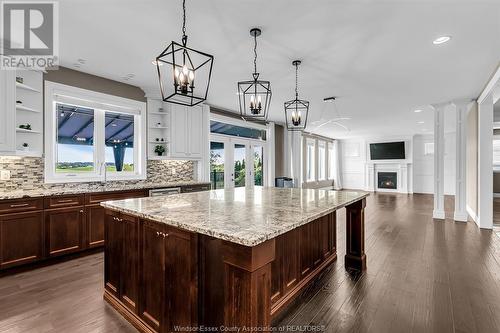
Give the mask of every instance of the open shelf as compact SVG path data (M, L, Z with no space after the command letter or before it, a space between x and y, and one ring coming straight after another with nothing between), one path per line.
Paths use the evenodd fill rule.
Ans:
M16 104L16 109L22 111L32 112L36 113L40 113L41 111L31 108L23 106L23 105Z
M22 83L16 82L16 87L22 89L26 90L40 93L40 91L34 88L32 88L32 87Z
M25 133L41 134L41 132L33 130L29 130L20 128L16 128L16 132Z

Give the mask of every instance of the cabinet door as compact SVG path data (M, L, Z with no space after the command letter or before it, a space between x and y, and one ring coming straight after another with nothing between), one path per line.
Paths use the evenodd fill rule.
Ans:
M119 214L108 211L105 215L105 270L104 274L105 284L105 289L119 299L121 267L122 245L122 224L118 221L119 217Z
M286 260L287 265L283 265L283 292L285 296L291 289L295 287L298 282L300 278L300 270L299 266L300 262L300 247L296 245L299 244L299 229L294 229L285 234L283 244L283 255Z
M188 140L187 142L188 135L191 135L194 130L190 129L188 130L188 112L187 107L183 106L176 105L172 105L171 112L171 119L170 130L171 136L170 141L170 157L188 157Z
M283 260L284 254L284 243L288 233L283 235L278 236L275 241L275 258L271 264L271 303L273 304L283 297L282 290L283 292L282 284L284 264Z
M122 233L123 237L122 250L121 273L120 290L120 296L123 303L131 310L137 314L138 286L139 281L138 277L139 236L138 235L138 219L133 217L122 214L118 222L122 224Z
M165 291L164 298L169 300L168 306L165 310L165 319L164 332L174 332L176 326L185 327L197 327L198 309L197 297L198 298L198 282L197 237L195 234L172 228L168 228L166 240L166 260L165 264L166 270Z
M313 249L313 245L311 239L311 223L304 225L300 227L299 231L300 235L299 234L300 258L300 264L301 278L306 276L312 271Z
M76 207L74 208L68 208L45 211L46 244L47 252L49 257L58 256L82 250L83 248L83 243L84 207Z
M86 206L87 214L86 212L87 222L87 242L86 246L89 248L99 247L104 245L104 233L105 215L105 211L104 207L97 205L92 206Z
M43 236L43 212L34 212L32 213L23 213L6 215L0 216L0 269L11 267L40 260L42 258Z
M164 322L163 319L165 310L164 301L168 298L164 297L165 277L165 238L160 234L164 232L163 226L157 223L146 221L142 221L141 239L142 248L141 251L141 266L140 270L141 278L140 285L145 287L141 289L140 306L139 310L141 318L152 328L159 333Z
M0 152L15 152L15 110L15 71L11 70L0 70Z
M198 106L188 108L187 112L188 118L188 130L186 131L187 135L187 140L189 144L187 153L190 158L202 158L203 134L203 109Z

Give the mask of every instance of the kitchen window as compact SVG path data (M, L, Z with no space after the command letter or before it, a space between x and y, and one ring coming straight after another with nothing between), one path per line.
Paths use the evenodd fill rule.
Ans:
M310 182L311 181L315 181L315 158L316 160L315 151L315 140L313 139L308 139L310 138L306 139L306 181Z
M333 142L329 142L328 145L328 178L329 180L333 180L335 176L335 157L334 146Z
M326 143L323 141L318 141L318 180L325 180L326 178Z
M46 122L45 139L45 179L46 183L65 182L76 182L114 180L146 179L145 130L145 103L50 82L46 82L45 93L45 118Z

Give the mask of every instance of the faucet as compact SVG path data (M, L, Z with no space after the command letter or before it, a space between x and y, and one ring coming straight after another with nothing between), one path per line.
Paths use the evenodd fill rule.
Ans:
M100 182L105 185L107 184L107 173L106 162L102 162L101 164L100 171L101 176L103 173L103 168L104 170L104 180Z

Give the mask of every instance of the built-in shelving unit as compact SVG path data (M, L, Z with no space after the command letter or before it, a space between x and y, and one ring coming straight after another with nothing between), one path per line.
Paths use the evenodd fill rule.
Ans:
M148 99L148 159L155 160L164 160L169 158L170 143L169 142L170 134L169 130L170 118L170 106L162 101L154 99ZM165 147L165 153L161 156L159 156L154 152L157 144ZM163 138L164 142L156 141L157 138L161 140Z
M43 132L43 98L42 94L43 88L43 72L39 71L23 70L17 70L14 78L15 92L14 105L12 105L12 109L15 114L15 154L21 156L26 156L41 157L43 154L43 139L40 137ZM31 125L32 130L19 128L20 125L27 125ZM28 144L28 150L23 149L23 143ZM23 81L18 83L18 78Z

